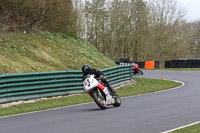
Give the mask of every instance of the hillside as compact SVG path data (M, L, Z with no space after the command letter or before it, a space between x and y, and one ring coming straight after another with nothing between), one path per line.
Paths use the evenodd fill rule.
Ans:
M111 67L116 65L113 61L103 54L98 52L96 48L89 43L80 38L79 38L74 35L63 34L59 33L41 32L27 34L21 33L11 32L7 33L3 32L5 33L0 33L0 74L15 73L39 72L48 71L52 71L75 70L80 70L82 65L86 63L91 65L93 67L100 69Z

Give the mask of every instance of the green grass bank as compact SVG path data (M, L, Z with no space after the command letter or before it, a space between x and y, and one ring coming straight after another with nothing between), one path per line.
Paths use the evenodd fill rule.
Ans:
M50 71L74 70L80 70L82 65L86 63L90 64L92 68L93 67L100 69L116 66L115 62L110 59L105 55L97 51L97 50L94 46L82 39L74 35L61 33L39 32L26 34L19 32L1 32L0 35L0 74L15 73L39 72Z

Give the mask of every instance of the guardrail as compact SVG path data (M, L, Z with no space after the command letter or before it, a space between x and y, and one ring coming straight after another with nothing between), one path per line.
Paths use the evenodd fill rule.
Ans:
M52 72L44 72L32 73L12 74L0 75L0 103L4 103L14 101L29 99L39 98L44 97L48 97L62 95L81 93L84 92L83 90L82 73L81 71L56 71ZM116 66L118 67L114 67L106 69L101 70L108 78L109 82L111 85L113 87L126 83L134 81L133 80L133 70L132 66Z

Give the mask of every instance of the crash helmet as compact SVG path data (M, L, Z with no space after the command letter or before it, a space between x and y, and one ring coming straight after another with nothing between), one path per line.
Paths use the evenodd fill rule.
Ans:
M88 72L91 68L89 64L86 64L82 66L82 72L85 74L89 73Z

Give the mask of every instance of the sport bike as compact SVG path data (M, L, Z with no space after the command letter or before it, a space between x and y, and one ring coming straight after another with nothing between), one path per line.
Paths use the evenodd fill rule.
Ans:
M89 94L94 100L97 105L102 109L106 109L108 105L113 105L115 107L119 107L121 105L121 101L119 97L117 96L112 96L111 93L107 87L102 83L100 79L96 79L95 80L94 75L87 75L84 79L84 83L83 81L84 87L84 91L88 93L89 93Z
M141 69L140 71L139 65L135 63L133 67L135 76L136 74L140 74L143 75L143 73Z

